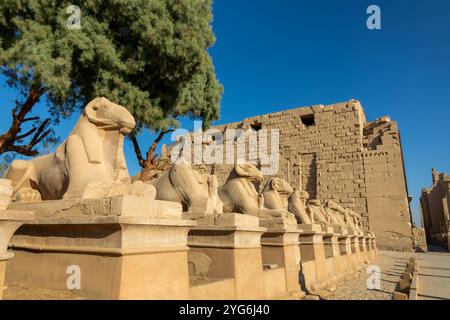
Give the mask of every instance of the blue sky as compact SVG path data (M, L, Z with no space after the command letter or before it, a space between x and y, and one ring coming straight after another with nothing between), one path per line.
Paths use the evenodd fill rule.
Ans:
M414 220L418 222L420 188L431 185L431 167L450 173L449 123L450 117L450 0L409 1L403 0L374 1L354 0L216 0L214 4L214 17L213 27L218 41L211 51L218 77L225 87L219 124L240 120L245 117L314 104L328 104L355 98L361 101L369 121L387 114L399 123L402 139L409 191L413 198L412 205ZM2 86L0 90L0 104L5 113L0 119L0 128L3 132L10 124L9 109L16 96L15 92ZM374 3L381 8L381 30L369 30L366 26L366 8ZM140 170L129 142L126 147L127 162L132 174ZM74 117L56 128L56 133L63 137L70 131L76 119ZM150 134L146 133L141 139L144 148L150 141ZM183 126L191 130L192 122L183 121ZM45 112L42 104L36 109L36 113ZM0 78L0 83L4 85L4 78Z

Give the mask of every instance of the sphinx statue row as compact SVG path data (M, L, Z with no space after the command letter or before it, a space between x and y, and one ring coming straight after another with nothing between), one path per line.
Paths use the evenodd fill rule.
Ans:
M132 180L128 172L123 151L123 137L135 128L135 120L127 109L102 97L92 100L85 108L83 113L66 140L56 149L55 153L29 160L15 160L5 173L5 177L13 182L13 201L24 202L47 200L98 198L125 194L160 200L174 201L182 204L184 212L211 215L226 213L241 213L268 219L290 220L300 224L338 225L355 233L362 233L361 217L353 211L342 207L330 199L324 206L319 200L310 199L307 192L293 189L286 181L280 178L271 178L259 193L254 184L263 180L263 175L254 165L247 163L239 163L235 165L225 184L219 187L217 177L195 170L181 158L163 175L147 183Z
M183 206L183 211L189 213L203 213L207 215L226 213L241 213L267 219L279 218L284 219L295 219L297 224L304 224L337 225L355 234L363 234L363 229L360 215L349 209L344 208L332 200L328 200L324 206L318 199L310 199L306 191L293 189L286 180L276 177L269 179L261 193L257 191L255 184L263 181L263 174L251 163L236 163L224 185L219 187L217 177L192 169L191 165L181 162L173 165L166 174L152 183L156 188L157 194L155 199L180 202Z

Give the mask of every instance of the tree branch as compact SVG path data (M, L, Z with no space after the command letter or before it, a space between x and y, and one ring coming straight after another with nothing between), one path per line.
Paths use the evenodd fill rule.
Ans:
M132 142L135 153L139 164L143 169L145 166L145 161L143 158L141 150L135 134L136 133L133 133L129 136Z
M0 154L10 151L19 153L28 156L34 156L38 154L38 152L32 149L45 138L52 131L46 129L50 123L50 119L46 119L38 128L33 128L22 135L18 134L21 132L23 123L39 119L39 117L34 117L26 118L27 114L29 114L42 95L46 92L46 89L40 85L37 81L34 81L30 87L28 96L25 102L19 107L12 108L12 122L10 127L6 133L0 135ZM15 143L35 133L32 139L28 145L16 145Z
M48 127L50 123L50 119L48 117L47 119L43 121L37 130L37 131L28 145L29 148L31 149L38 144L51 132L50 130L46 130Z
M147 153L147 157L146 161L149 161L153 163L156 158L157 155L154 156L153 154L157 146L164 136L166 134L174 131L173 129L169 129L167 130L161 130L159 134L152 144L148 152Z
M35 117L26 118L21 122L23 123L31 121L35 121L40 119L41 118L37 116Z
M142 170L140 176L140 180L145 181L151 180L157 176L154 171L163 171L167 170L170 166L170 162L166 160L161 163L160 164L156 154L154 154L156 148L159 143L166 134L175 130L169 129L167 130L161 130L156 138L153 142L148 151L146 155L147 157L146 159L142 159L142 165L141 163ZM136 152L136 147L135 150Z
M18 140L21 140L29 136L35 132L38 128L34 127L27 132L21 135L16 136L17 141Z

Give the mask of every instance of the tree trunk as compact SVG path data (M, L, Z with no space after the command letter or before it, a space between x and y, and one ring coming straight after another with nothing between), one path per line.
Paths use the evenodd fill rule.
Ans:
M159 156L154 153L158 144L166 134L174 130L161 130L157 138L153 142L148 151L146 155L146 159L143 158L140 148L135 135L134 134L130 136L132 141L137 158L139 163L142 168L141 172L139 176L139 180L143 181L147 181L155 179L157 174L167 170L171 165L166 161L162 161L156 157Z
M19 113L15 107L12 111L12 122L10 127L6 133L0 135L0 154L7 152L16 152L28 156L34 156L38 154L38 151L34 150L34 147L42 141L50 132L50 130L46 130L51 121L48 119L44 120L39 127L34 127L27 132L21 135L20 134L23 124L30 121L38 120L40 118L38 117L25 118L31 111L34 106L39 100L41 96L45 93L45 89L34 83L30 88L29 94L26 100L19 109ZM16 142L32 135L34 135L27 145L16 145Z

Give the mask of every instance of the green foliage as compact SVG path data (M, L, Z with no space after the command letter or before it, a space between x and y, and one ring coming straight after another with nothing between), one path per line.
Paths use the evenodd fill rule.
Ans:
M46 0L0 0L0 71L7 76L9 85L18 89L25 97L32 82L36 81L46 88L46 96L50 111L55 119L66 116L96 96L104 96L115 102L127 107L134 115L140 127L155 130L166 129L178 125L177 117L188 116L204 119L206 124L218 118L220 101L223 89L216 77L208 50L215 41L211 26L211 0L72 0L68 1ZM69 15L66 10L69 5L78 5L81 10L81 29L68 29L67 22Z

